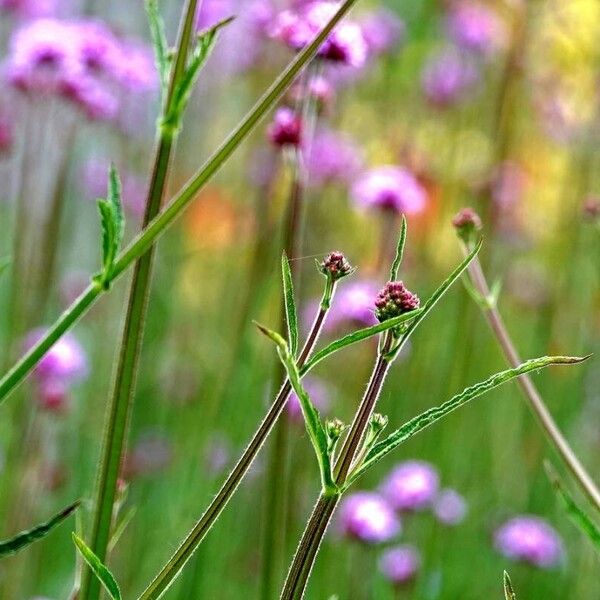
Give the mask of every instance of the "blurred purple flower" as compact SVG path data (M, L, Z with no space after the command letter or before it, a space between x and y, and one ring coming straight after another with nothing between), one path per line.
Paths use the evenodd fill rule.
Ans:
M54 413L62 413L66 411L68 407L69 401L68 387L63 380L56 378L47 378L40 382L37 392L37 400L39 405L43 410Z
M389 540L400 532L400 521L388 503L378 494L371 492L358 492L345 497L340 507L339 520L341 528L344 534L352 538L368 543L379 543Z
M426 99L434 106L442 108L452 105L464 99L472 88L479 78L477 68L471 59L461 54L453 48L448 48L432 56L425 64L421 77L421 86Z
M319 1L314 1L293 10L286 10L278 14L273 23L269 32L272 37L284 43L296 51L301 50L321 31L339 7L339 2ZM360 26L352 21L345 20L338 24L320 48L318 55L325 60L355 67L361 67L367 59L368 47Z
M309 395L314 406L322 413L328 410L329 404L329 395L327 387L324 383L315 377L307 376L303 381L304 388ZM296 394L292 392L286 405L287 414L291 421L298 423L303 423L303 418L300 403Z
M125 40L121 42L119 62L115 71L115 78L126 91L141 93L157 90L159 82L152 50L149 46L136 41Z
M56 342L39 362L35 370L35 374L40 381L53 379L68 383L85 377L88 372L88 361L84 349L71 334L67 333ZM25 341L25 348L29 349L39 341L47 331L40 327L28 334Z
M395 585L401 585L407 583L415 577L420 567L421 563L420 553L413 545L399 545L386 550L382 555L379 561L379 569L386 579Z
M427 195L425 190L415 177L409 170L402 167L390 166L384 166L369 170L357 179L353 187L352 192L353 199L359 207L368 208L374 207L406 214L414 214L422 212L426 206Z
M428 462L415 460L403 462L393 469L384 482L381 488L381 492L396 510L405 511L421 510L431 505L436 497L439 486L439 478L436 469Z
M37 18L52 15L56 9L57 4L56 0L0 0L0 13L5 12L21 18Z
M306 160L309 185L317 187L330 183L348 184L362 168L363 162L362 152L355 142L349 137L339 132L322 127L315 132Z
M492 178L491 187L491 195L498 208L503 209L507 209L512 208L520 202L524 196L528 180L527 174L521 165L517 161L507 160L498 167Z
M335 98L336 92L334 87L330 81L325 77L321 76L311 77L307 87L300 82L293 86L290 92L291 99L296 102L300 102L305 98L309 98L315 103L318 114L322 112L332 104Z
M556 565L561 559L563 555L563 548L561 539L555 529L544 520L536 516L530 515L521 515L513 518L506 522L495 532L494 540L497 550L509 558L526 562L541 568L548 568Z
M433 504L433 511L438 520L445 525L456 525L463 521L468 511L468 506L463 496L453 489L443 489L436 497Z
M344 324L351 324L362 327L377 323L374 313L374 307L373 303L378 293L378 287L374 282L368 281L352 281L340 286L338 291L334 299L324 326L325 331L332 331ZM314 316L314 310L311 310L309 316L311 320Z
M594 223L600 221L600 198L596 196L588 196L584 201L582 207L582 214L585 220Z
M363 35L369 48L371 54L375 55L387 53L391 52L399 46L404 37L406 28L404 22L399 18L395 12L385 9L379 9L369 13L360 22Z
M267 131L267 135L272 144L278 147L287 147L285 146L298 147L301 143L303 126L301 116L295 111L288 107L280 107L275 113L272 121L269 125Z
M488 55L504 46L506 42L507 32L505 24L494 10L482 3L467 0L463 1L459 0L451 6L447 19L447 28L450 37L460 48L484 55Z
M220 474L229 465L231 458L231 444L229 439L223 434L219 433L211 437L207 446L205 454L205 466L210 473L216 475Z
M125 458L123 470L125 479L130 479L136 477L149 475L163 470L169 466L172 460L172 445L169 439L159 432L149 431L141 435Z

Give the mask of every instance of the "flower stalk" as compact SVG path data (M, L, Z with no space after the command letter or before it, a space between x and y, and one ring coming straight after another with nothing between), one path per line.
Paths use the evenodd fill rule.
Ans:
M118 477L128 434L130 417L132 409L151 284L155 246L151 246L148 251L136 262L128 297L125 320L111 395L107 410L102 448L97 479L92 528L89 547L101 562L105 562L111 534ZM178 126L165 126L168 116L172 114L176 92L185 74L195 21L197 0L187 0L181 23L179 35L167 93L163 101L163 113L160 119L152 172L143 221L143 228L159 213L167 182ZM83 573L80 597L84 600L94 600L100 597L101 586L99 580L93 576L91 569L85 568Z
M531 409L549 441L555 449L577 482L581 489L595 507L600 511L600 490L578 458L556 423L531 378L527 375L522 375L517 381ZM515 346L497 307L496 292L489 286L479 259L475 257L468 267L469 280L477 299L477 303L501 349L507 363L514 368L522 362L521 358ZM462 236L461 241L464 253L468 254L472 248L472 237Z

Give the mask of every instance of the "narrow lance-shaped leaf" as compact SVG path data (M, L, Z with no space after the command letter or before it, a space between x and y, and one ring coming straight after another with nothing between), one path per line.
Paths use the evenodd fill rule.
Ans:
M355 331L332 342L314 354L300 370L300 374L304 375L320 362L328 356L348 346L388 330L416 318L424 310L421 308L403 314L372 326Z
M80 505L80 501L76 501L59 512L46 522L22 532L8 540L0 541L0 558L14 554L38 540L44 537L73 513Z
M189 97L199 74L202 68L209 57L216 42L219 31L233 21L235 17L230 17L220 21L206 30L200 33L188 64L184 73L175 90L172 102L169 108L168 121L174 125L178 124L188 102Z
M111 164L109 171L109 177L107 195L107 199L98 199L98 205L101 217L103 257L103 265L101 273L95 278L103 287L104 289L108 289L112 278L115 261L120 249L124 233L125 220L124 219L121 198L121 182L114 166Z
M505 600L518 600L515 592L509 575L507 571L503 571L503 584L504 590Z
M145 6L153 44L156 65L159 73L162 99L166 98L168 84L170 67L169 48L165 32L164 20L160 14L157 0L146 0Z
M390 270L390 281L396 281L398 273L403 257L407 234L407 223L404 213L402 216L400 233L399 240L397 245L396 254Z
M570 518L574 523L591 541L599 553L600 551L600 529L596 524L580 507L575 501L566 489L553 466L546 460L544 466L548 477L557 495L560 499Z
M392 357L397 355L415 330L423 320L450 288L454 282L458 279L478 253L484 240L480 239L468 256L460 263L428 299L417 316L408 327L400 342L390 353Z
M73 540L79 552L108 593L113 600L122 600L121 591L114 577L110 571L100 560L94 553L77 534L72 533Z
M337 489L332 476L328 444L328 437L320 417L319 413L312 403L301 383L301 377L293 357L290 352L285 341L280 335L257 323L260 331L276 343L279 357L286 370L290 383L299 400L308 434L317 456L323 489L326 492L332 492Z
M293 280L288 258L283 252L281 263L283 283L285 311L288 334L288 342L292 355L296 356L298 345L298 324L297 313L294 296Z
M349 483L353 482L368 469L400 445L471 400L482 395L491 390L523 374L552 365L568 365L583 362L587 357L550 356L531 359L514 368L497 373L484 381L467 388L441 405L430 409L410 420L386 438L372 447L367 453L363 462L349 478Z

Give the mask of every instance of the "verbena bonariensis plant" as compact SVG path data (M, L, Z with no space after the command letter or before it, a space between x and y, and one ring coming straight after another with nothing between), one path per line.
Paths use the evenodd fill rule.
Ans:
M281 596L282 600L298 599L303 597L321 542L341 497L355 481L382 458L407 440L471 400L519 376L549 365L572 364L580 362L586 358L560 356L542 357L530 360L508 370L497 373L484 381L467 388L444 403L413 418L382 440L378 441L387 422L386 418L374 412L389 369L410 336L442 296L476 257L481 245L480 240L461 264L420 309L418 297L407 289L397 277L403 254L406 237L406 224L404 220L400 239L388 282L374 302L376 318L383 324L394 318L406 317L406 321L381 333L375 363L369 383L340 450L336 450L346 426L336 420L323 423L301 382L302 370L298 366L291 341L295 335L288 325L287 341L279 334L261 325L259 329L276 344L278 353L300 402L307 430L317 458L321 481L321 493L306 526L287 576ZM288 286L284 289L286 305L293 304L292 290Z

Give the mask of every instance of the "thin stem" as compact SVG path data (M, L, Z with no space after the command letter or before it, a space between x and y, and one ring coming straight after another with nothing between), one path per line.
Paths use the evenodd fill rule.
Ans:
M291 384L286 380L262 422L244 452L209 506L174 554L142 594L138 600L154 600L160 597L172 583L217 519L233 495L265 441L282 411L291 392ZM329 308L320 307L298 359L298 364L303 365L309 357L319 336ZM327 285L324 295L330 295L327 299L329 302L334 290Z
M308 581L317 553L341 494L326 495L322 493L306 526L287 576L281 596L281 600L295 600L303 598ZM393 360L386 357L393 340L392 336L388 331L378 354L369 383L334 467L335 481L339 488L343 488L357 453L378 399L385 379Z
M522 375L517 380L526 398L531 409L548 438L578 483L581 489L596 508L600 511L600 491L561 432L534 384L528 375ZM501 316L494 302L487 302L485 306L481 303L483 313L499 344L508 364L513 367L518 366L522 361L518 353ZM473 285L477 291L484 299L490 297L490 289L477 256L467 268ZM464 250L468 253L468 248L464 245Z
M103 443L98 471L92 530L89 546L101 562L105 562L113 520L117 483L129 428L130 416L132 409L151 282L155 248L153 245L146 254L136 263L128 298L126 315L110 401L107 410ZM158 138L143 223L144 228L158 214L164 194L171 160L176 128L159 127ZM195 19L197 0L188 0L182 18L175 60L170 79L168 93L163 107L164 115L169 113L175 89L185 70ZM101 584L89 568L84 568L80 598L84 600L96 600L100 595Z
M340 494L328 496L322 494L319 498L310 517L297 550L281 594L281 600L300 600L303 596L306 585L321 543L336 507L340 499Z
M223 143L154 220L136 236L125 250L118 257L112 274L111 283L119 277L139 258L146 253L153 244L180 215L197 194L223 165L254 129L264 115L286 91L306 64L312 59L325 39L336 25L348 12L357 0L345 0L336 13L311 43L298 53L285 70L280 74L253 108ZM17 387L42 358L56 340L60 338L96 300L104 291L99 285L92 283L58 320L41 340L19 359L0 381L0 403ZM88 301L85 305L81 302L84 297Z

